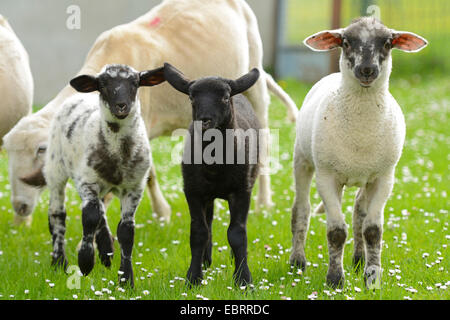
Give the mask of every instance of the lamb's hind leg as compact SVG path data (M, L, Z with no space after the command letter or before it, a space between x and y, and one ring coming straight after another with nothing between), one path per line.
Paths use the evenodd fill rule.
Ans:
M327 283L333 287L343 287L344 283L343 256L345 242L347 235L347 226L344 219L344 216L341 211L341 201L343 186L338 183L332 174L318 171L316 181L318 191L325 205L327 216L327 234L329 254L329 266L327 276Z
M64 239L66 228L65 219L66 221L66 213L64 205L65 189L66 181L54 184L50 183L49 185L50 193L49 209L48 213L49 223L49 229L52 236L53 248L51 265L57 267L61 267L66 270L68 263L65 253Z
M235 283L240 286L246 285L252 283L252 278L247 261L247 230L246 228L248 212L250 205L250 201L251 193L239 192L229 197L230 219L230 224L226 234L235 259L235 270L233 275Z
M371 289L380 288L381 284L381 275L382 271L381 266L381 256L382 242L383 224L384 208L392 189L394 181L394 174L393 171L379 178L375 182L367 185L368 199L368 206L367 215L363 222L362 231L365 243L365 254L366 262L364 276L367 288Z
M363 188L359 189L355 199L355 202L353 214L353 231L354 243L353 264L356 271L360 271L364 263L364 243L362 231L363 222L367 214L367 192L364 186Z
M214 210L214 201L212 200L213 201L207 203L206 205L205 212L205 217L208 229L208 234L209 234L208 238L207 247L206 247L203 259L203 265L205 268L209 268L211 266L212 262L212 226Z
M297 154L295 154L294 166L294 170L296 193L292 210L291 227L293 237L292 240L292 252L290 258L290 264L299 267L304 271L306 267L305 246L310 217L310 202L309 198L310 192L310 186L314 170L303 158Z

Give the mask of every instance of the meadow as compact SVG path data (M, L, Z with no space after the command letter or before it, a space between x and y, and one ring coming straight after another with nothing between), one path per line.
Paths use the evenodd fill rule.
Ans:
M448 212L449 208L450 112L450 79L442 76L396 75L395 62L391 90L404 111L407 127L406 143L396 173L395 187L385 209L382 263L383 273L381 290L365 290L363 275L354 271L351 264L353 241L351 222L353 201L357 188L345 189L342 209L350 228L345 248L344 263L346 282L343 290L334 290L325 284L328 259L325 215L312 216L308 235L306 253L309 266L303 273L289 265L291 242L290 220L293 196L292 154L295 136L295 124L287 122L285 107L274 97L270 107L270 127L279 133L278 171L272 175L273 200L276 206L260 213L254 213L254 201L248 220L248 259L253 278L252 288L246 290L233 286L232 275L234 268L226 235L229 219L228 207L225 201L216 201L213 228L213 265L205 272L203 285L188 290L184 280L190 261L189 234L190 217L182 188L180 165L171 161L174 146L179 142L166 137L152 141L154 161L162 189L173 210L171 223L161 222L152 211L149 198L146 194L136 213L136 230L133 257L135 277L135 288L123 287L118 283L119 247L115 241L116 250L111 270L101 266L98 258L92 273L85 277L78 276L76 247L82 235L80 200L72 185L68 185L66 193L67 216L66 251L70 266L67 274L60 270L55 272L50 266L51 239L47 221L48 191L44 192L34 213L31 227L14 226L8 180L8 158L3 150L0 155L0 300L31 299L189 299L285 299L356 300L379 299L387 300L450 299L449 251L450 237ZM300 107L305 95L312 85L290 80L279 81ZM120 204L115 198L108 209L107 215L110 227L114 234L120 217ZM311 201L314 208L320 201L313 183Z

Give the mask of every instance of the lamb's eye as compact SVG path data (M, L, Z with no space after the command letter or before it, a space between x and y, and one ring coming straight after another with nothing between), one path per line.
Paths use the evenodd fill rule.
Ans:
M350 46L349 41L348 43L347 39L344 39L343 42L343 47L344 49L348 49Z
M224 103L228 103L229 101L229 97L224 97L223 100Z
M41 154L45 153L45 152L47 148L46 146L40 146L37 150L37 155L41 155Z
M391 45L390 41L388 41L384 44L384 48L387 50L391 49Z

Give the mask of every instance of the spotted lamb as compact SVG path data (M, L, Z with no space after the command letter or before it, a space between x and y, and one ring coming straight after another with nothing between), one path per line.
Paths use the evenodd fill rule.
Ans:
M47 183L50 192L49 215L49 226L53 239L52 265L60 266L66 268L67 264L64 247L65 223L64 193L67 180L71 177L82 201L82 215L83 235L81 247L78 253L78 262L81 272L85 275L90 273L94 265L94 237L98 249L101 262L108 268L111 264L113 249L113 239L106 220L105 209L101 200L107 193L112 192L121 200L121 218L117 230L117 235L121 248L120 280L134 284L131 257L134 240L134 216L146 184L151 163L149 143L144 123L141 117L140 101L137 97L138 87L143 86L153 86L164 81L163 68L142 72L138 72L126 65L107 65L97 76L81 75L71 80L70 85L77 91L90 94L78 94L66 100L52 122L43 175L38 172L22 180L30 184L39 185ZM100 94L88 93L96 91Z

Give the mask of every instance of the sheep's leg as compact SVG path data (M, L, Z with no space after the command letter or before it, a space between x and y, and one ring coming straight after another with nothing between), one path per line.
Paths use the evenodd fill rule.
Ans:
M78 253L78 263L81 271L84 275L88 275L92 270L95 264L94 239L95 234L102 220L103 212L102 213L103 206L98 197L98 186L90 183L81 183L77 189L82 200L82 217L83 235L81 247Z
M104 204L104 200L100 203L102 216L95 234L95 242L96 242L100 260L103 265L109 268L111 265L111 261L113 257L114 247L114 239L108 225L106 216L106 212Z
M292 252L290 258L290 263L304 270L306 267L305 248L307 233L309 227L310 213L310 202L309 198L311 181L313 176L314 170L302 157L295 154L295 161L294 170L296 193L292 210L291 227L293 236L292 241Z
M155 165L152 165L150 171L148 181L147 183L152 205L153 211L160 217L164 218L165 221L169 222L171 215L171 208L170 206L164 197L162 193L156 177Z
M252 105L263 130L260 130L259 135L259 160L260 164L258 193L256 205L256 210L259 211L264 207L268 208L273 207L270 177L271 174L269 165L270 155L270 137L268 117L268 109L270 102L270 96L268 91L265 77L261 77L252 88L249 89L246 94Z
M355 199L355 202L353 214L353 231L354 243L353 264L357 272L360 270L364 263L364 250L365 250L363 237L362 230L363 222L367 214L367 193L365 187L359 189Z
M247 262L247 231L246 229L247 219L250 203L251 193L242 192L242 193L232 195L228 200L229 201L230 215L230 224L227 232L228 240L232 250L235 260L234 280L237 285L246 285L252 282L252 277Z
M207 203L205 211L206 222L208 227L208 240L206 250L204 254L203 263L204 267L207 268L212 264L212 227L214 208L214 201L209 202L211 203Z
M343 257L345 241L347 236L347 226L344 219L344 216L341 211L341 201L343 186L339 184L331 174L317 172L316 185L317 183L317 189L325 205L327 216L327 234L329 254L329 266L327 276L327 283L333 287L343 287L344 283Z
M394 172L392 171L386 175L377 179L374 183L366 185L369 199L368 206L367 215L363 222L362 231L365 243L365 256L366 260L364 276L367 288L380 288L381 284L381 258L382 242L383 224L384 208L387 201L392 190L394 181Z
M187 281L189 285L199 285L203 277L202 270L202 263L204 259L205 252L208 245L209 235L208 224L205 218L206 206L203 199L199 197L186 194L186 198L188 203L191 218L190 237L191 259L191 263L187 273Z
M121 262L119 270L119 282L128 282L132 288L134 285L134 277L132 265L132 252L134 244L135 224L135 213L142 197L143 189L137 189L127 192L123 192L124 196L122 196L120 200L121 204L121 219L117 228L117 235L121 250Z
M66 211L64 206L65 190L65 185L67 181L59 183L55 186L51 184L50 190L49 213L49 229L52 236L53 248L51 265L57 267L61 267L66 270L68 263L65 254L64 240L66 228L65 219L66 221Z

